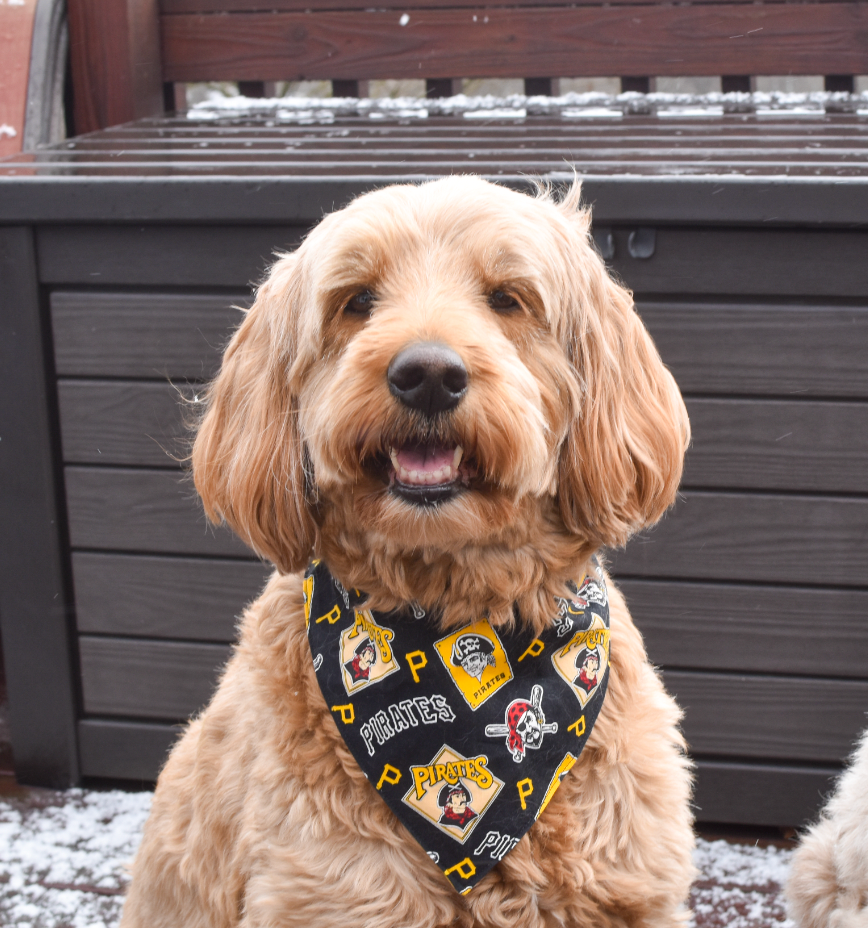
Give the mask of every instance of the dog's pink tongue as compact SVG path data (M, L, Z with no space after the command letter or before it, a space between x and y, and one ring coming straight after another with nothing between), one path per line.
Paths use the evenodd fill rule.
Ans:
M399 464L408 471L417 471L421 474L436 472L445 467L451 467L454 456L455 450L441 447L402 448L396 452L396 457Z

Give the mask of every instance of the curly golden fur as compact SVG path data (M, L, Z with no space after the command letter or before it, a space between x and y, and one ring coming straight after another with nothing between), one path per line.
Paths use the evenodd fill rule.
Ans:
M842 776L819 821L805 836L795 854L787 887L789 914L800 928L868 928L868 732L865 732L854 754L850 766Z
M609 691L586 748L529 834L466 897L459 896L374 791L342 741L315 679L306 637L300 572L312 556L322 557L344 586L366 590L373 608L388 609L416 601L449 628L486 614L494 626L521 621L538 631L553 619L553 602L602 546L620 546L637 530L658 520L674 499L690 430L681 398L623 288L611 280L589 240L589 214L580 208L578 183L559 202L543 189L533 198L471 177L453 177L415 186L394 186L368 194L321 221L296 252L279 258L226 352L193 448L193 476L209 517L224 520L278 571L243 617L239 643L210 705L188 728L161 775L124 910L122 928L333 928L337 925L434 928L673 926L687 919L684 903L693 874L689 771L675 703L665 692L618 591L610 590L612 640ZM387 381L390 364L408 345L446 345L467 368L467 390L454 408L427 417L396 399ZM438 505L418 505L394 491L389 452L419 442L464 450L458 490Z

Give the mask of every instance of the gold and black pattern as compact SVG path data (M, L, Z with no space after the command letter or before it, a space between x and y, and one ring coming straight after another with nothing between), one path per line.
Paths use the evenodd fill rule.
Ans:
M574 597L553 602L553 626L539 635L498 631L483 617L472 617L464 626L444 636L436 627L436 619L411 604L406 610L380 614L366 608L364 594L340 586L322 562L312 562L304 579L305 616L316 676L340 732L368 779L458 892L465 894L514 847L543 811L584 746L602 705L608 680L610 639L608 601L601 570L572 586Z

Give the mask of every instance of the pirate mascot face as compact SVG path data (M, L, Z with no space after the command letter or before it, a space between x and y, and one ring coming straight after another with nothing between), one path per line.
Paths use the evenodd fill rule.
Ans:
M596 649L592 650L583 648L576 657L575 666L578 673L572 683L588 693L597 686L600 663L600 657Z
M542 740L542 729L534 707L522 699L513 703L509 709L507 724L510 730L510 748L515 748L521 750L529 747L538 748Z
M351 677L354 683L360 681L369 679L370 667L377 661L377 653L374 645L370 638L364 638L355 649L353 659L344 665Z
M482 635L472 634L461 635L455 642L451 657L451 662L455 667L459 666L469 675L480 681L486 667L496 665L496 660L494 656L494 645L489 639Z
M460 780L455 786L445 785L440 789L437 800L437 804L442 810L442 814L439 820L439 824L452 825L464 829L470 821L477 817L477 813L468 805L472 800L472 795Z

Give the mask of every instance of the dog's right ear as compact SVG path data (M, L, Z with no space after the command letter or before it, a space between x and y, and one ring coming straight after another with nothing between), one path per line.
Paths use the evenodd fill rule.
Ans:
M259 555L271 561L283 573L305 568L317 538L317 527L309 504L310 488L306 487L305 452L298 419L297 392L293 387L293 367L299 344L299 315L305 292L297 254L281 257L257 293L256 300L226 348L220 372L207 392L205 412L198 429L191 457L196 488L212 521L224 520Z
M597 546L622 547L634 533L655 523L674 502L690 437L688 416L675 380L667 369L634 306L632 294L610 277L601 258L589 247L590 214L580 207L580 186L575 183L559 206L573 227L567 254L572 258L571 295L561 319L561 336L572 368L576 389L572 417L559 459L558 499L563 522L569 531L585 536Z

